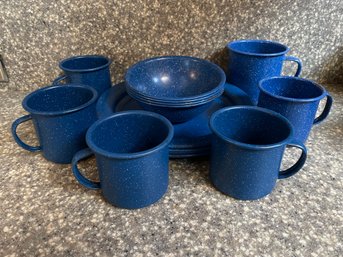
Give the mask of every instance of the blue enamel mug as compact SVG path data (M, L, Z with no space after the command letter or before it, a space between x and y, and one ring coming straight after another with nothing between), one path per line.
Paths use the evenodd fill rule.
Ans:
M258 103L258 106L270 109L279 113L286 117L292 123L294 130L294 136L295 140L304 143L307 139L313 125L322 122L329 114L333 101L333 100L329 93L320 85L312 81L303 78L287 77L273 77L262 80L259 84L260 92ZM325 106L321 114L316 118L316 114L320 101L325 98L327 99Z
M118 207L130 209L135 209L145 207L156 202L164 195L168 188L169 160L169 151L168 147L173 137L173 128L170 122L165 118L158 114L146 111L126 111L117 113L104 119L98 121L91 126L87 132L86 139L89 148L84 149L75 154L72 163L72 168L75 178L84 186L90 189L101 189L104 197L111 204ZM80 173L77 163L81 160L86 158L95 154L98 170L99 178L100 182L94 182L88 179Z
M248 94L255 106L257 103L259 93L258 84L261 79L280 75L282 71L283 61L292 61L297 63L297 69L295 75L296 77L300 75L302 67L301 59L291 56L285 56L290 49L286 46L280 43L274 41L260 40L237 40L239 41L234 41L227 44L228 54L227 82L232 84L240 88Z
M31 152L42 151L44 157L48 160L57 163L70 163L74 154L86 146L85 137L87 130L97 119L95 106L98 95L96 91L92 88L84 85L69 84L65 87L57 86L50 86L39 89L31 93L25 97L22 103L23 107L29 114L15 120L12 125L12 135L18 145ZM39 146L30 146L23 142L17 135L17 127L21 124L32 119L39 142Z
M60 76L53 81L53 84L59 84L63 79L68 83L84 84L93 87L97 91L99 96L106 90L111 87L111 82L110 71L109 67L111 63L111 60L104 56L98 55L85 55L81 56L75 56L62 60L59 64L60 69L63 71L64 75Z
M237 106L222 109L216 112L211 116L210 123L210 127L213 132L211 151L210 170L210 178L214 186L220 191L234 198L244 200L253 200L261 198L269 194L275 186L277 179L282 179L290 177L299 171L303 166L306 160L307 154L306 147L301 143L295 142L293 136L293 128L289 121L281 115L273 111L267 109L254 106ZM297 162L291 167L284 171L280 171L281 162L286 146L299 148L302 152L301 156Z

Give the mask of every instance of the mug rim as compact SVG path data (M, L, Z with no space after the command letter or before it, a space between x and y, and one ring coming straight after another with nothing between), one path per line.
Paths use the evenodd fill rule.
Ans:
M59 66L60 69L64 71L75 72L87 72L100 70L107 67L111 64L111 60L107 57L103 55L75 55L77 56L72 56L64 59L60 61ZM64 64L69 61L76 59L85 59L88 58L102 58L106 60L107 61L106 64L94 68L84 69L72 69L64 67Z
M286 101L291 102L296 102L300 103L313 102L319 100L320 100L325 97L327 93L326 92L325 88L319 84L311 80L297 77L289 76L272 76L274 77L269 77L261 80L258 84L259 89L265 94L277 99ZM292 80L305 82L311 84L320 90L321 90L321 94L319 96L310 98L296 98L281 96L273 93L267 90L263 87L263 83L270 80Z
M284 55L290 51L289 47L279 42L270 40L252 39L244 39L240 40L237 40L229 42L226 46L230 51L241 54L246 55L254 56L267 57L279 56ZM245 51L241 51L233 48L234 45L240 43L265 43L270 44L277 45L281 47L285 48L285 50L281 52L273 53L254 53Z
M27 95L23 100L22 103L23 108L28 112L34 115L53 116L62 115L72 113L83 109L87 107L96 102L97 98L98 98L98 94L96 90L89 86L80 84L66 84L62 85L57 85L47 86L36 90ZM28 101L34 96L38 93L45 91L51 90L57 88L61 88L64 87L70 87L74 88L85 89L93 93L93 97L86 102L78 106L66 110L56 111L38 111L28 106Z
M132 110L126 111L118 112L105 118L97 120L96 122L91 125L86 134L86 140L87 144L92 151L98 154L109 158L124 159L132 159L142 157L150 154L159 150L164 147L168 147L168 145L171 141L174 135L174 130L172 125L170 121L162 115L148 111L140 110ZM91 138L91 136L95 129L102 123L110 119L121 116L132 115L136 115L140 115L153 117L161 121L167 126L168 130L168 135L164 138L162 142L155 146L146 150L132 153L116 153L105 150L95 144Z
M294 131L293 128L292 124L286 118L280 114L274 111L264 108L256 106L251 106L239 105L231 107L233 106L223 108L217 111L211 116L209 124L211 129L216 136L225 141L238 146L242 148L253 150L262 150L274 148L287 144L293 136ZM236 109L245 109L253 110L265 113L269 115L277 118L281 120L288 126L290 132L288 136L284 139L281 141L271 144L267 144L263 145L244 143L225 136L217 130L214 121L215 118L222 113L228 111L233 110Z

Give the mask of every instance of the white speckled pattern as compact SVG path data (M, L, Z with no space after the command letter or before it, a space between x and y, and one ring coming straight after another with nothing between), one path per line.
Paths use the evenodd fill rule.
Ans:
M199 0L191 1L157 0L135 1L123 0L119 1L111 0L69 1L65 0L51 1L47 0L31 1L19 1L1 0L0 5L0 53L3 57L9 74L10 83L0 84L0 89L12 88L26 90L31 90L49 83L59 73L58 64L60 60L72 55L87 54L101 54L109 56L114 62L111 68L114 83L122 81L125 70L131 65L142 59L154 56L167 55L189 55L212 60L225 66L226 53L224 49L227 42L238 39L247 38L269 39L282 42L291 48L290 54L301 58L304 65L303 76L316 80L322 83L342 83L343 79L343 17L342 13L343 1L339 0L291 1L293 0L265 1L231 0L225 1L215 0L207 1Z
M331 115L324 123L314 128L307 144L309 151L308 161L303 170L293 177L279 182L272 194L263 199L251 202L237 201L215 190L208 180L208 161L199 159L171 161L169 191L159 202L147 208L133 211L116 208L104 201L100 192L88 190L77 183L73 176L69 165L59 165L47 162L39 153L31 154L16 145L10 135L10 126L14 118L24 113L20 105L21 100L26 93L9 91L0 95L1 102L0 149L1 173L0 188L0 256L177 256L341 256L343 251L343 197L343 158L342 154L343 142L343 92L340 86L327 86L335 101ZM94 159L80 165L95 179ZM33 137L32 129L28 127L22 136ZM290 158L286 158L285 165L290 164Z

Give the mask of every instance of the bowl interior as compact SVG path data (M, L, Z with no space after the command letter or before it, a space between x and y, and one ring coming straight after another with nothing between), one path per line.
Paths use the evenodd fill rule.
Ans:
M173 98L194 97L211 92L211 91L224 84L225 80L225 74L219 67L212 63L204 60L188 57L162 57L143 61L138 63L130 68L126 75L126 79L128 86L146 96L157 98Z

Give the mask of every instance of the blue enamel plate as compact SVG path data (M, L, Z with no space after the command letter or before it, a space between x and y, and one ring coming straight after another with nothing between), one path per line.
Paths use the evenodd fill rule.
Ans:
M171 158L181 158L201 156L206 156L210 153L211 132L208 124L210 116L216 111L224 107L236 105L252 105L251 101L247 95L243 91L231 84L225 84L225 88L224 93L220 97L216 99L208 110L200 115L189 121L184 123L174 124L174 137L169 147ZM137 101L130 97L125 90L125 82L121 82L104 92L99 98L97 104L97 114L99 118L105 118L117 112L129 110L138 110L142 109L139 105Z

